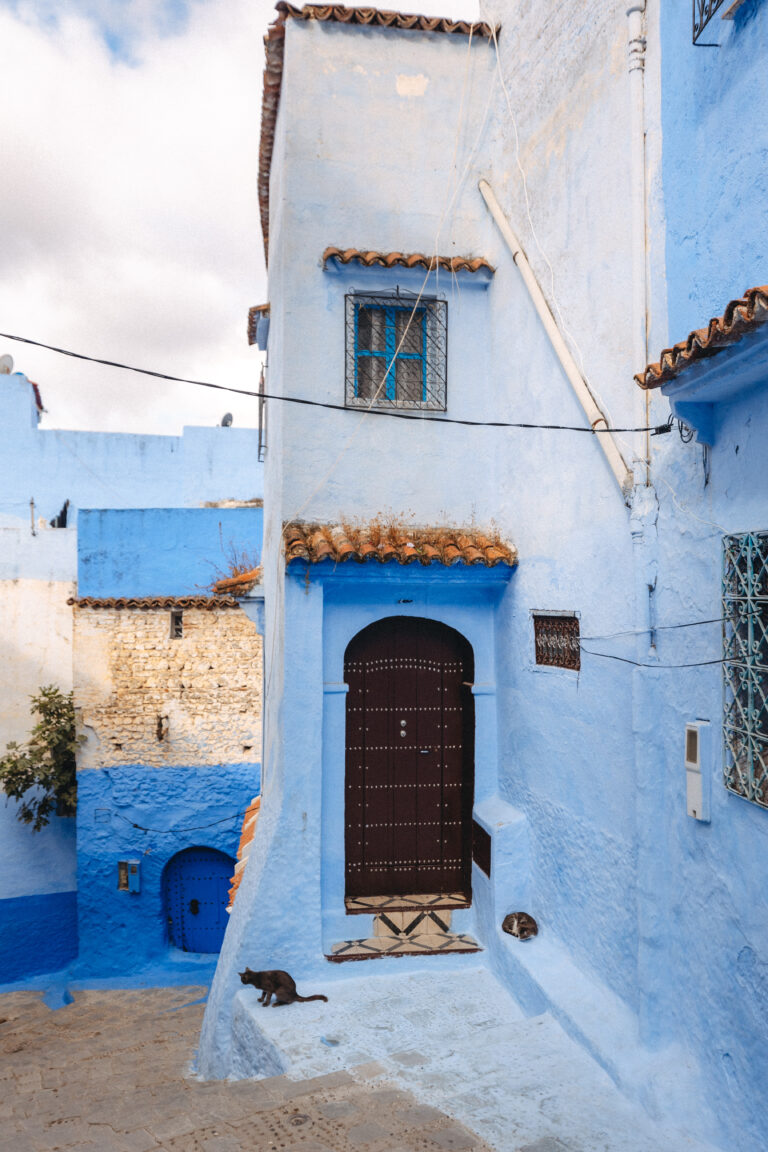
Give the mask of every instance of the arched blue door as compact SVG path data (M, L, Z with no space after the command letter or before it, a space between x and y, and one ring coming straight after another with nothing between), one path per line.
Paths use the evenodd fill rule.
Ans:
M164 897L170 944L185 951L205 953L218 953L221 949L228 918L226 910L228 892L235 867L235 860L224 853L207 847L193 847L178 853L166 865L163 879Z

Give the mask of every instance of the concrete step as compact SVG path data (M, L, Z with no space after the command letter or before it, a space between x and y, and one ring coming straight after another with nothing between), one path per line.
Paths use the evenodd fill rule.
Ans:
M329 1003L297 1004L276 1010L263 1008L254 989L244 989L236 997L235 1028L239 1075L273 1075L283 1073L296 1080L345 1069L358 1079L377 1079L409 1090L425 1103L441 1109L472 1130L498 1152L715 1152L712 1145L703 1144L676 1130L671 1117L665 1125L654 1124L640 1108L625 1099L608 1076L549 1014L527 1018L492 973L482 968L447 971L441 966L430 972L374 975L331 982L327 989L302 989L328 992Z

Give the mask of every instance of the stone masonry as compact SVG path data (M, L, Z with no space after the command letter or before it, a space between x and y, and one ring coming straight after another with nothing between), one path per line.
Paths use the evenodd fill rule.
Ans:
M136 764L157 767L174 765L244 763L260 759L262 687L262 638L240 608L184 608L179 637L172 637L171 612L168 608L104 608L78 607L75 611L74 638L74 684L80 732L86 737L78 756L80 769Z

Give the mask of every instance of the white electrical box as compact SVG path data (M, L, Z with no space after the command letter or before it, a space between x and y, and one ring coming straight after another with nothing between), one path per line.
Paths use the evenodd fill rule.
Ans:
M686 724L685 733L685 749L684 758L686 778L686 803L688 816L702 822L710 822L710 743L709 722L705 720L698 720Z

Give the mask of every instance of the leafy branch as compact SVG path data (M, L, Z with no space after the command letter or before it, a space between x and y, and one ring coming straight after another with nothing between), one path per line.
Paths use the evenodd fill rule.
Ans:
M73 693L64 694L55 685L41 687L38 695L32 696L30 713L39 717L26 743L21 745L14 741L9 743L0 761L0 784L8 797L19 800L18 818L22 823L32 824L35 833L48 824L52 813L62 816L75 816L77 802L76 751L83 738L76 735Z

